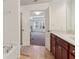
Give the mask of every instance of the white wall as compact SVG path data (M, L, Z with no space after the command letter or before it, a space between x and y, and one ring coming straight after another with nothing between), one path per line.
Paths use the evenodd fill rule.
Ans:
M70 32L74 33L75 31L75 0L68 0L67 3L67 32Z
M56 0L55 3L53 0L50 4L51 6L50 9L50 13L51 17L49 18L51 19L50 22L51 20L50 24L51 22L50 27L51 30L60 31L66 31L66 2L64 0L62 1L63 0L58 1Z
M48 8L49 4L50 3L43 3L39 4L35 4L23 6L21 6L21 11L23 15L22 19L23 21L23 26L24 30L23 35L23 45L30 45L30 21L31 11L38 10L44 10Z
M2 11L4 11L3 15L4 13L3 17L4 15L3 19L4 17L3 24L4 22L3 26L4 30L2 31L4 31L3 35L4 33L3 38L4 38L3 41L3 45L6 46L7 44L10 45L14 45L12 46L16 45L18 48L18 52L15 53L20 54L20 48L19 50L20 45L19 47L20 43L20 21L19 17L20 7L20 0L4 0L4 2L3 6L4 10ZM15 57L15 56L14 55L14 57ZM13 58L13 57L12 56L12 58Z
M72 9L72 32L75 33L75 0L72 0L72 7L71 5Z
M50 16L51 14L50 19L51 19L50 22L50 29L52 30L59 31L70 32L74 32L75 30L75 0L52 0L52 2L50 4Z

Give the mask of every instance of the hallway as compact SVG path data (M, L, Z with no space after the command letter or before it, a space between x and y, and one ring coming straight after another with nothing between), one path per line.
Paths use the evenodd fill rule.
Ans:
M54 59L53 55L46 49L44 48L46 47L40 46L32 46L28 47L30 46L25 47L25 46L21 48L21 54L20 59Z

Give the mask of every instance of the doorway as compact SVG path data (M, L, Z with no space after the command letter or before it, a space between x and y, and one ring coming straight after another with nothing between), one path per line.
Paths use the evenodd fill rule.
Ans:
M33 45L45 46L45 15L44 11L32 11L31 14L31 19L30 20L31 24L30 29L31 27L30 38L30 44Z

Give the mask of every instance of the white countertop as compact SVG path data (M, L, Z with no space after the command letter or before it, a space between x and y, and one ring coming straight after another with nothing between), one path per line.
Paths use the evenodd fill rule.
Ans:
M52 31L50 32L56 35L66 41L73 45L75 45L75 35L74 34L70 34L65 32L56 31Z

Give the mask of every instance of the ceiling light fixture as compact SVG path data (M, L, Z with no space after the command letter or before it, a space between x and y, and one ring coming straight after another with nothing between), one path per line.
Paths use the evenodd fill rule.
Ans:
M37 15L39 15L43 12L41 11L36 11L34 13Z

